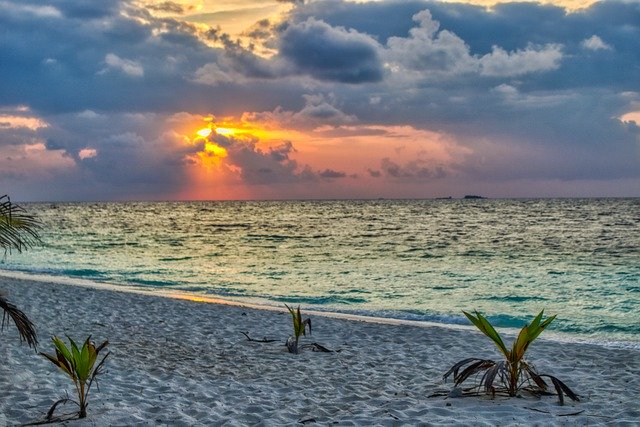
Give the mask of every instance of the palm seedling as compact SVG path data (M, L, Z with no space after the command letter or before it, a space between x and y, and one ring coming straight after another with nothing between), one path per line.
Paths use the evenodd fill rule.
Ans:
M75 342L69 337L70 348L59 338L54 336L52 339L55 347L55 355L40 353L69 376L74 383L78 400L77 402L67 398L61 399L54 403L47 415L47 419L51 419L58 404L64 404L70 401L79 405L78 418L85 418L89 394L92 385L95 380L97 385L97 376L101 374L104 363L110 353L108 353L96 364L99 353L108 345L108 341L105 341L97 347L88 337L80 350Z
M533 320L530 324L524 326L510 349L506 347L500 335L485 317L476 311L474 315L463 311L466 317L482 332L493 341L505 358L499 361L476 358L467 358L456 363L444 376L445 381L452 374L456 387L472 376L478 377L480 373L483 373L477 385L465 391L484 389L486 393L494 395L498 392L505 392L509 396L516 396L520 390L526 390L536 395L551 394L547 391L548 385L542 377L548 378L554 386L560 405L564 404L564 393L575 402L579 400L577 395L565 384L555 377L547 374L540 374L536 371L535 367L524 359L525 352L530 345L551 322L555 319L555 315L542 321L544 309Z
M290 336L287 341L286 345L290 353L298 354L299 350L298 344L300 336L305 335L306 337L306 331L307 325L309 330L309 334L311 334L311 320L308 318L303 320L301 314L299 305L296 311L286 304L285 305L292 316L293 325L294 331L294 336Z
M12 203L9 197L5 195L0 197L0 248L4 249L5 255L13 250L21 252L39 241L38 229L40 228L40 224L36 218L17 205ZM33 324L24 313L18 307L11 303L0 293L0 307L3 311L2 322L0 326L0 330L4 329L5 324L12 320L16 326L21 340L26 341L28 345L35 348L37 344L37 338L35 328Z

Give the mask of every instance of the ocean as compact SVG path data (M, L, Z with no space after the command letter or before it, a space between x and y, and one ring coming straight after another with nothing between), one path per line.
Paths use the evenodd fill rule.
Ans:
M153 202L91 203L38 203L22 204L42 220L42 244L25 252L8 254L0 266L4 270L86 279L118 286L179 291L267 305L294 304L309 309L452 324L469 324L461 310L479 310L499 327L520 327L541 310L559 316L548 330L565 338L640 347L640 198L624 199L438 200Z

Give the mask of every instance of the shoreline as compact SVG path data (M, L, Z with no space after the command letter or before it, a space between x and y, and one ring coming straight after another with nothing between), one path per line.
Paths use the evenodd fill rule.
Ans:
M0 269L0 278L7 278L37 282L54 283L111 291L153 296L172 299L193 301L203 303L242 307L252 309L288 313L282 303L281 306L227 299L223 297L209 296L181 290L169 290L157 288L153 290L137 285L122 285L65 276L30 273L19 271ZM457 330L478 331L475 327L469 324L448 323L420 320L415 320L359 314L327 310L308 309L302 308L305 312L311 315L339 319L389 325L443 328ZM611 349L623 349L640 350L640 341L622 340L606 340L559 331L547 330L543 336L545 340L561 343L571 343L593 345ZM513 337L519 332L519 328L505 328L501 327L495 329L509 337ZM532 318L536 313L531 313Z
M479 425L605 425L610 421L634 423L640 415L635 396L640 392L640 352L636 350L612 350L588 344L560 343L539 338L529 351L530 360L542 371L557 376L581 396L581 402L570 402L558 407L555 397L491 398L484 396L462 398L430 397L434 392L452 389L451 382L443 383L442 374L455 362L467 356L497 358L496 349L480 332L429 326L383 324L313 316L313 335L303 342L317 342L338 352L320 354L307 349L297 356L287 353L284 343L291 330L291 318L283 311L255 309L237 305L210 304L151 295L83 287L67 284L4 278L0 287L8 299L26 312L39 330L39 351L51 351L50 335L69 335L80 341L90 334L97 343L108 338L111 354L106 365L107 371L100 379L100 391L92 390L87 420L68 422L64 425L245 425L249 424L292 425L309 422L344 425L452 424ZM22 424L42 419L53 402L72 389L69 379L25 345L20 345L12 324L2 332L0 348L0 388L4 395L0 403L0 425ZM241 334L244 330L257 339L265 337L277 340L273 343L248 342Z

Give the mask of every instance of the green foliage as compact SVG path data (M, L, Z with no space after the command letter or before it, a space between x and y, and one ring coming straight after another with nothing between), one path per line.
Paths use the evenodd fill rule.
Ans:
M294 330L294 334L293 339L289 339L287 342L287 347L291 353L298 353L298 343L301 336L306 336L306 332L307 326L309 330L309 334L311 334L311 320L308 318L303 320L301 314L299 305L296 311L286 304L285 305L292 317L293 326Z
M5 195L0 197L0 248L4 250L4 255L16 249L19 252L39 242L38 230L40 229L40 224L34 215L27 213L24 209L17 205L12 203L9 197ZM3 311L2 322L0 326L0 330L4 329L5 323L8 323L10 318L14 322L20 335L20 339L26 341L28 345L35 348L38 342L34 325L23 312L1 295L0 296L0 307Z
M73 402L79 405L79 418L86 418L86 411L90 389L97 376L101 374L104 363L109 354L108 352L96 366L96 363L100 352L108 345L108 341L105 341L97 347L88 337L80 349L71 338L67 337L71 346L69 347L59 338L55 336L52 339L55 349L55 355L39 353L63 371L73 382L75 386L78 398L78 402ZM66 403L67 399L61 399L54 404L49 412L47 418L51 418L56 406L60 403Z
M534 318L530 324L524 326L513 343L512 348L508 349L500 335L485 317L476 311L472 314L463 311L466 317L484 334L496 345L504 357L504 360L497 362L490 360L474 358L465 359L455 364L444 376L445 381L452 373L456 387L470 377L484 372L476 388L484 388L485 392L493 394L499 391L505 391L510 396L516 396L519 390L525 389L535 394L547 394L548 385L541 377L548 377L554 385L560 404L564 404L564 394L575 401L579 400L576 394L562 382L556 378L545 374L539 374L533 366L525 360L524 356L530 345L556 317L555 315L542 321L544 309ZM498 387L494 386L497 381Z
M14 249L20 252L40 242L38 231L41 225L35 216L29 213L19 206L11 202L10 198L5 195L0 197L0 248L4 249L5 253Z

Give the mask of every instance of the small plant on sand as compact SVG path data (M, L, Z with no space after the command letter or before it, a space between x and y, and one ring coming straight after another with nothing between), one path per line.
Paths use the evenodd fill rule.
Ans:
M55 347L55 355L40 353L69 376L75 385L78 400L77 402L68 398L61 399L54 403L47 415L47 419L51 420L54 412L58 404L70 402L76 403L79 407L78 418L85 418L88 404L88 398L91 387L95 380L97 385L97 376L101 374L104 363L110 353L105 354L97 365L96 364L100 351L108 345L108 341L105 341L97 347L88 337L80 350L72 339L68 337L70 345L70 349L60 338L54 336L52 339Z
M471 376L478 377L479 373L483 372L479 382L474 386L464 391L471 391L475 389L478 393L482 388L486 393L494 395L499 392L505 392L509 396L516 396L519 390L526 390L537 396L551 393L547 392L548 386L543 377L548 378L554 386L560 405L564 404L564 393L573 400L578 401L578 397L570 388L557 378L547 374L539 374L533 366L523 358L529 346L551 322L555 319L555 315L542 321L544 309L535 317L531 323L523 327L510 350L505 345L500 335L485 317L476 311L474 315L463 311L466 317L482 332L494 342L504 357L501 361L496 361L477 358L467 358L456 363L444 376L445 381L452 374L456 388Z
M299 305L296 311L286 304L285 305L292 316L293 325L294 331L294 336L289 337L286 343L288 350L291 353L297 354L299 351L299 347L298 345L300 336L305 335L306 337L306 331L307 325L309 330L309 334L311 334L311 320L308 318L303 320L301 314Z
M38 229L40 228L40 224L36 218L17 205L12 203L9 197L5 195L0 197L0 248L4 250L4 256L14 250L21 252L39 241ZM2 322L0 326L0 330L4 329L5 324L12 320L16 326L21 340L26 341L28 345L35 348L38 342L34 325L23 312L18 307L11 303L0 293L0 307L3 311Z

